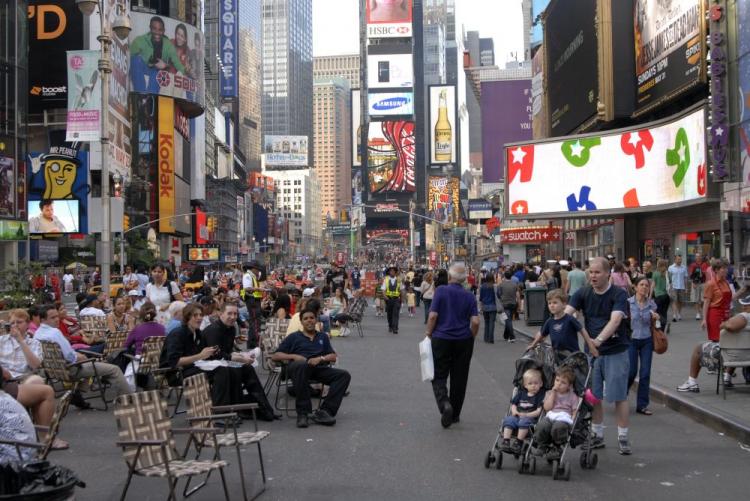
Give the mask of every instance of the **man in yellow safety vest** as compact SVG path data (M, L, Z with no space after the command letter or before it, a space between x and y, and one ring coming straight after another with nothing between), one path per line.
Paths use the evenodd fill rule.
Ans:
M261 303L263 296L263 290L260 286L259 278L261 267L257 261L252 261L245 266L245 272L242 279L242 286L244 294L244 299L248 308L249 320L249 328L247 344L247 348L251 349L256 347L258 342L260 331Z
M388 276L385 277L382 287L386 300L386 316L388 321L389 333L398 334L399 316L401 307L402 283L398 276L398 268L392 265L388 270Z

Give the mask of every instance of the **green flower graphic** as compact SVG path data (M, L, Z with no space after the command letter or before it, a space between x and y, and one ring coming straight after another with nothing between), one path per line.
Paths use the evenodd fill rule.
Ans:
M690 165L690 156L688 136L685 128L680 128L677 133L675 140L675 145L674 149L668 149L666 153L666 159L667 165L676 167L673 177L675 187L679 187L683 182Z
M569 163L576 167L583 167L589 162L592 148L601 144L601 138L588 138L586 139L578 139L566 141L562 144L561 149L564 156Z

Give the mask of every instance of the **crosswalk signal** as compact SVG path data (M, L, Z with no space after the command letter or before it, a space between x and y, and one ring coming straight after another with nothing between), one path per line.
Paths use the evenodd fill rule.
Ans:
M130 220L129 215L123 215L123 231L129 231L130 229Z

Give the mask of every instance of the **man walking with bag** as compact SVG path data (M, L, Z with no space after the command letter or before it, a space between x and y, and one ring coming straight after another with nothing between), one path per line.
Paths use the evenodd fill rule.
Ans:
M453 264L449 270L449 284L436 289L432 301L425 334L431 339L434 363L433 391L441 417L441 425L446 428L459 421L464 399L475 338L479 330L480 320L475 296L464 288L467 276L466 267L462 264ZM448 390L448 381L450 377L450 390Z

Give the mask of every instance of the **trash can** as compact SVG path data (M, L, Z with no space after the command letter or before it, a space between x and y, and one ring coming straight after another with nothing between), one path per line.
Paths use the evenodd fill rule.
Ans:
M0 500L29 501L66 501L75 498L75 486L85 487L85 483L79 480L71 470L62 466L52 464L47 461L33 461L25 464L17 463L8 463L0 466Z
M541 325L545 322L547 307L546 297L547 289L542 287L533 287L525 290L525 309L526 325Z

